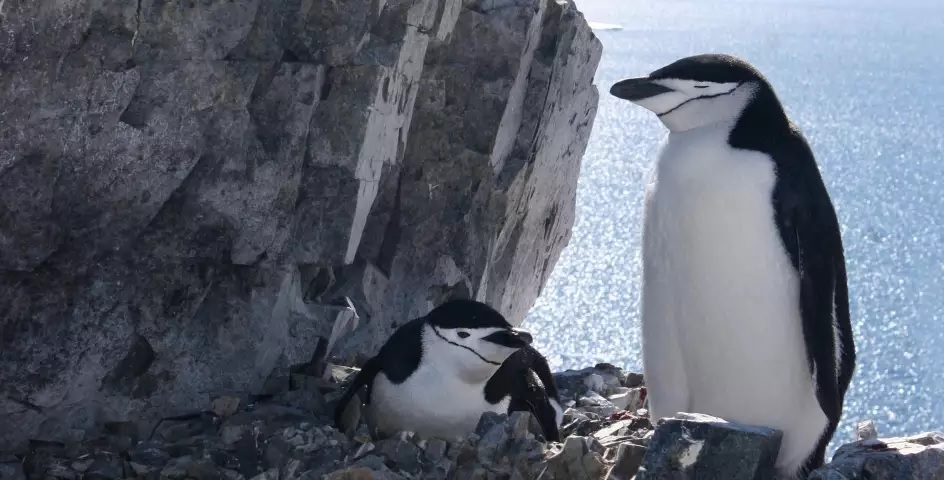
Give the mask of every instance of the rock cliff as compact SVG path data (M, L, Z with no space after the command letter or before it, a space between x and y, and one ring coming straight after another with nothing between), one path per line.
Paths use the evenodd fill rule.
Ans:
M520 324L568 240L573 219L577 175L599 99L593 79L602 48L573 4L563 0L136 0L0 0L0 328L0 452L20 449L27 439L72 442L95 437L106 426L132 419L145 431L160 417L198 410L223 392L260 392L274 371L330 354L350 363L373 351L397 323L424 313L447 297L464 296L486 301Z

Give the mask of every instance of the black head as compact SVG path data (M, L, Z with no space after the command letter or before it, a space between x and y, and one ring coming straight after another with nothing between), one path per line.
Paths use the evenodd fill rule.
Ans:
M516 351L532 342L532 336L524 330L516 329L498 312L484 303L471 300L452 300L433 309L424 319L434 335L424 337L424 347L431 357L441 362L450 364L464 377L477 381L484 381L493 374L505 359Z
M618 98L633 102L657 114L664 124L672 131L681 131L718 122L733 122L760 91L771 91L768 81L758 70L743 59L728 54L702 54L681 59L654 71L646 76L622 80L611 87L610 93Z
M513 328L501 313L484 303L473 300L463 299L455 299L443 303L429 312L426 317L428 323L439 328Z
M722 54L704 54L683 58L650 73L649 79L677 79L713 83L739 83L755 81L766 81L761 73L754 67L744 60L732 55Z

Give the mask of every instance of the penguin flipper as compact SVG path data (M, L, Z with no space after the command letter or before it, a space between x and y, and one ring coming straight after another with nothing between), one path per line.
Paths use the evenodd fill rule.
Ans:
M528 359L527 366L535 372L543 385L548 397L557 401L560 403L559 394L554 378L550 370L549 365L545 357L533 347L529 345L524 348L527 352L526 358Z
M529 377L514 395L508 409L509 413L516 411L528 411L535 417L542 430L545 440L559 442L560 438L559 428L556 416L557 413L550 402L550 398L544 386L537 382L539 378L535 371L526 371Z
M376 357L373 357L365 363L349 385L335 407L334 416L334 421L335 427L342 431L345 430L342 419L345 410L348 404L361 388L367 386L367 391L366 402L370 403L371 386L376 375L381 371L380 364Z
M808 144L798 131L793 131L791 137L782 143L780 151L774 152L778 164L791 166L778 170L781 185L775 193L776 219L782 240L799 278L802 327L810 373L815 383L817 399L833 431L840 418L845 394L855 367L855 352L849 312L846 269L839 223L827 190L813 159L813 154Z
M544 436L547 441L560 442L560 431L557 420L557 413L551 404L547 396L545 395L535 401L529 402L529 408L532 414L534 415L542 429Z

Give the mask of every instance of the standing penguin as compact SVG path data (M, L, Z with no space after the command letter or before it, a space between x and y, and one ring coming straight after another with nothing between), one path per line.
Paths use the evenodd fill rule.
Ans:
M437 307L425 316L412 320L398 328L374 357L366 362L338 402L335 412L335 425L342 428L342 415L348 403L362 387L366 387L366 404L381 433L388 434L406 430L426 436L452 440L472 434L484 412L509 413L520 410L533 412L548 441L558 441L562 412L557 390L545 358L530 345L532 338L528 332L513 328L501 314L483 303L470 300L452 300Z
M854 371L855 349L850 322L844 254L837 217L807 141L789 119L768 81L749 63L729 55L707 54L684 58L642 77L623 80L611 86L611 94L653 111L669 131L646 189L644 208L642 314L643 356L651 416L653 420L683 411L709 414L734 421L782 429L784 434L776 468L787 478L803 477L824 462L825 450L840 420L845 394Z

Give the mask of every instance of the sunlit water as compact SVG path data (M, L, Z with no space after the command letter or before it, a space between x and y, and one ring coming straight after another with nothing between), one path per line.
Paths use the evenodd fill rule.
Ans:
M944 2L929 0L684 1L576 0L588 20L621 25L624 29L597 31L605 49L596 80L601 92L599 110L579 181L574 235L524 326L530 328L555 369L581 367L603 360L636 370L642 368L638 310L642 183L666 130L651 113L608 95L609 86L624 77L641 75L681 57L704 52L728 52L748 59L769 78L788 112L810 140L840 218L847 255L852 314L859 359L841 427L832 445L851 440L853 420L876 419L881 436L911 433L944 427L944 154Z

